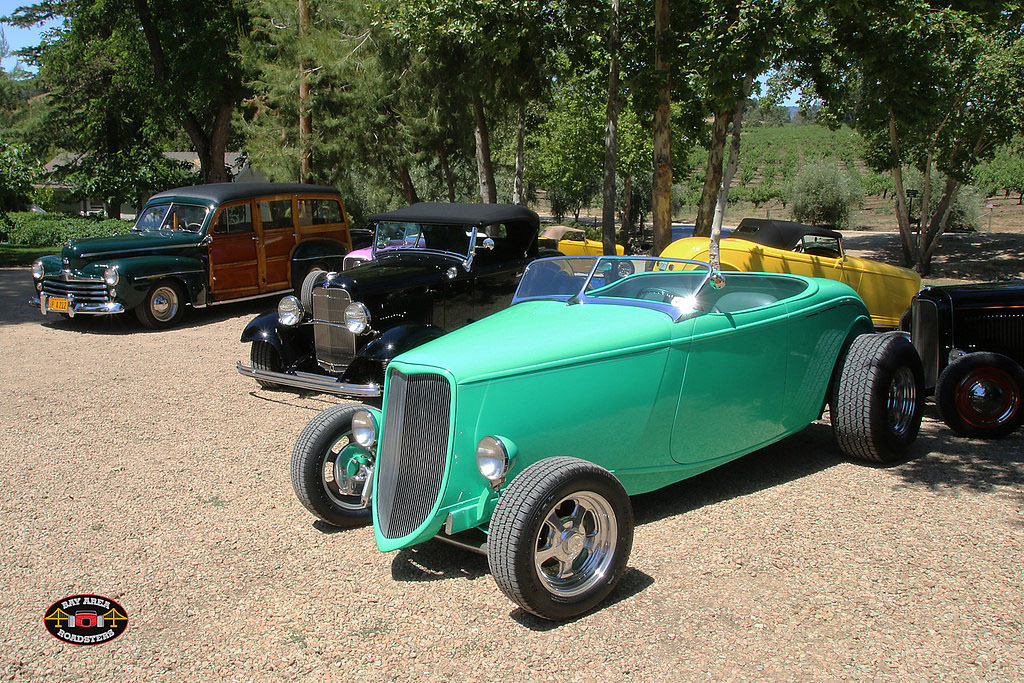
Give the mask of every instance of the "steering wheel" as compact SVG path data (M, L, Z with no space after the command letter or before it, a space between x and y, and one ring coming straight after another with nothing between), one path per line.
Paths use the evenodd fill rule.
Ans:
M626 277L633 274L635 270L632 261L621 261L618 262L616 271L619 277Z
M656 287L647 287L638 291L637 298L655 301L660 299L662 303L670 303L672 299L676 297L677 294L668 290ZM657 299L652 297L651 295L658 297Z

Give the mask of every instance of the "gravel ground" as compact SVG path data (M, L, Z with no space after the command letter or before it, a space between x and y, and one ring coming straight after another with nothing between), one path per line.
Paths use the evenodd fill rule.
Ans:
M309 418L339 398L260 391L233 369L249 350L238 341L241 329L267 302L192 312L183 328L157 333L143 331L132 318L65 320L39 314L23 304L31 293L29 270L0 268L0 415L2 426L0 545L5 567L0 578L0 674L8 679L114 679L172 680L313 678L506 680L721 679L1021 679L1024 675L1024 447L1024 433L994 443L957 438L937 420L931 404L910 461L878 469L843 461L824 422L718 470L633 501L639 524L627 576L598 611L566 624L547 624L513 607L491 581L485 558L435 543L386 555L377 551L369 528L335 532L313 520L291 493L287 465L294 440ZM121 602L132 621L127 632L112 643L86 648L64 645L46 634L41 617L51 602L76 593L99 593Z

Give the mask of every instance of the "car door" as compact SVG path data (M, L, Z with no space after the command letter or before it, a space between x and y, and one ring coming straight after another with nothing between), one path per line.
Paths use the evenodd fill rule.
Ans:
M261 273L260 292L271 292L290 288L291 254L296 243L298 230L295 221L296 212L293 198L289 196L279 197L259 198L256 203L257 211L258 255Z
M748 452L781 434L790 336L786 303L778 302L767 306L724 312L709 311L698 316L695 320L679 393L670 446L673 459L681 464L698 464Z
M257 244L258 239L253 222L252 201L220 207L211 224L208 234L208 248L211 296L215 301L254 295L260 292L260 271Z

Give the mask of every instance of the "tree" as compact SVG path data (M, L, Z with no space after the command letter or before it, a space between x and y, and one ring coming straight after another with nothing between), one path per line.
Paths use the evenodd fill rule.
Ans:
M867 142L867 162L872 169L892 172L898 219L905 262L927 275L932 255L946 226L957 193L980 162L991 157L995 149L1024 128L1024 105L1019 95L1024 88L1024 39L1019 35L1023 12L1018 4L976 2L923 3L912 1L864 0L855 6L843 3L824 9L830 38L814 47L814 60L808 59L802 70L818 98L825 104L818 118L835 123L848 117ZM911 165L925 174L922 206L932 207L922 219L919 239L912 232L903 173ZM945 177L938 202L932 202L929 177L934 168Z
M22 208L32 188L34 173L31 162L26 159L23 151L17 146L8 144L0 137L0 222L7 222L6 212Z

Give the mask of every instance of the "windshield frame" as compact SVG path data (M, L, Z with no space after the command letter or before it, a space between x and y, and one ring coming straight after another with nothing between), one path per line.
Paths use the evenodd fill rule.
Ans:
M697 287L687 296L678 298L691 300L695 303L696 298L713 276L711 266L707 262L689 259L679 259L648 256L618 256L597 255L593 256L560 256L537 259L529 264L518 286L511 305L529 301L560 301L568 305L603 304L653 309L664 313L672 318L675 323L698 311L694 306L684 306L643 299L620 297L592 296L589 292L599 292L608 287L615 286L614 282L590 288L600 263L604 261L612 261L612 269L617 268L616 263L626 261L651 263L650 269L640 273L635 271L621 277L620 281L650 272L680 270L676 268L668 268L665 264L703 267L703 274ZM527 280L528 271L538 263L569 261L593 261L580 288L572 294L547 294L536 296L521 296L523 282ZM687 269L696 272L697 269Z
M207 202L195 201L191 202L175 198L163 198L159 201L147 202L137 216L129 232L141 234L168 232L175 231L166 227L147 229L138 227L139 221L146 212L157 207L165 207L160 217L160 225L164 224L170 212L175 206L192 208L204 210L205 214L199 224L199 228L195 230L180 229L176 231L196 235L202 235L208 226L210 218L213 214L215 206Z
M427 255L438 255L459 260L468 268L475 252L477 235L480 229L478 225L462 224L446 222L409 220L410 221L377 221L374 225L373 240L371 244L372 250L372 260L377 261L404 254ZM466 254L445 250L415 246L391 246L378 248L378 230L382 224L394 225L407 224L414 224L420 226L420 235L422 235L422 228L426 226L438 226L450 228L461 228L467 231L471 231Z

